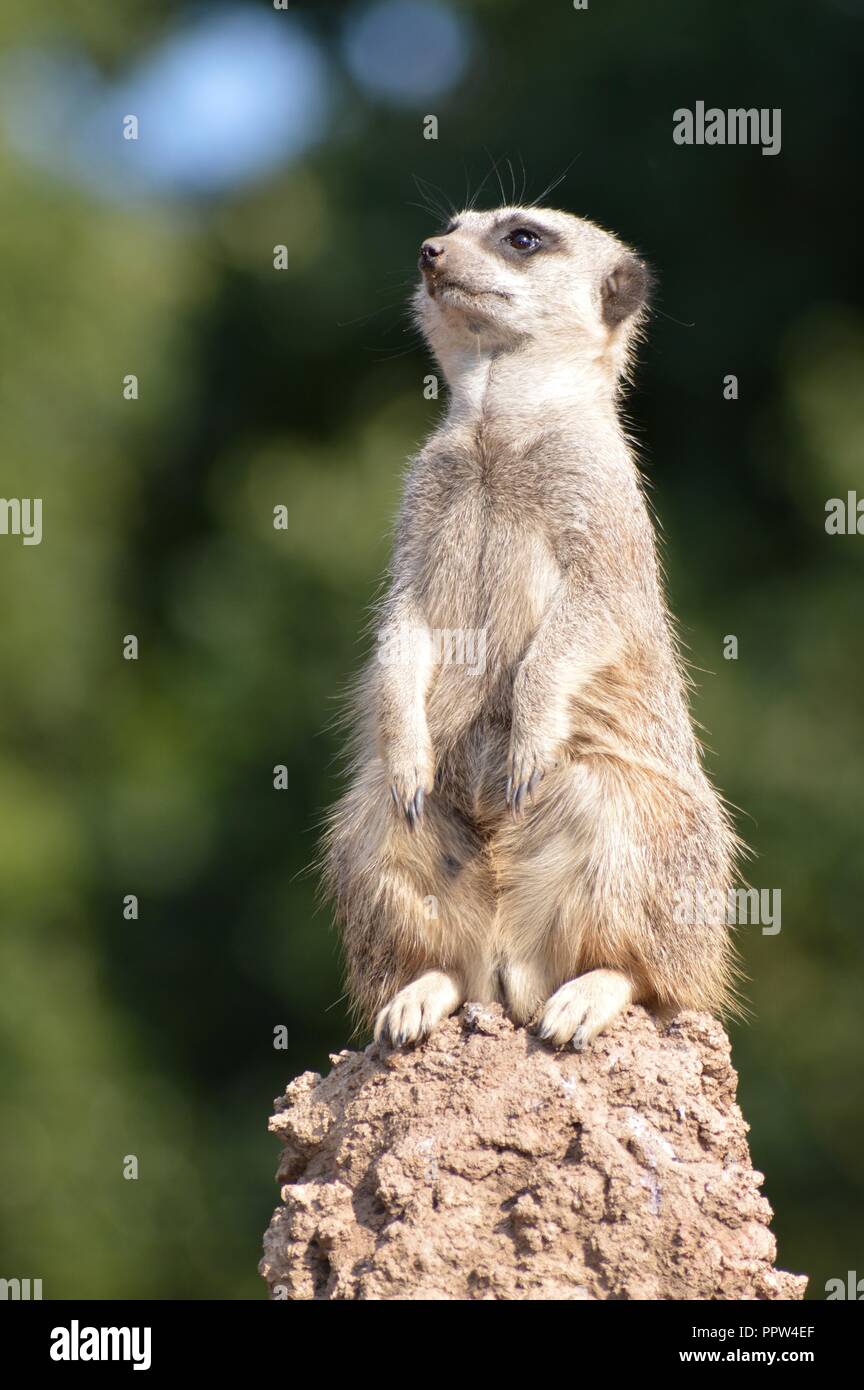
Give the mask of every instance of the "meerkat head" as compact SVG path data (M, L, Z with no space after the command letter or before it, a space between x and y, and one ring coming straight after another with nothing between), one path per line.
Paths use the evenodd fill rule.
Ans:
M413 300L418 321L427 341L449 377L466 353L518 351L535 344L547 355L598 367L613 386L628 363L628 347L646 308L651 276L643 260L616 238L589 221L552 209L506 207L495 210L460 212L442 232L422 242L419 263L422 278Z

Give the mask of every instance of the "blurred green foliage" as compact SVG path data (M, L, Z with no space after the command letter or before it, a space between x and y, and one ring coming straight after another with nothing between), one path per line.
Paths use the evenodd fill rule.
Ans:
M321 815L339 790L338 695L365 652L365 617L384 565L402 465L441 409L421 393L429 362L403 310L420 239L431 230L411 177L433 180L458 204L497 159L510 159L533 199L573 161L554 202L611 227L646 253L660 275L657 307L628 409L663 530L670 594L696 672L695 715L708 730L709 764L757 855L749 879L784 894L781 935L741 932L753 1021L732 1031L755 1162L767 1172L783 1266L813 1274L812 1293L864 1262L861 1067L862 539L825 535L825 500L864 486L861 464L863 334L859 237L849 206L858 167L862 7L849 3L594 5L579 14L563 1L529 9L513 0L458 5L475 34L471 78L447 96L399 109L365 99L339 68L338 31L349 6L295 5L331 56L336 110L327 142L271 179L201 202L102 202L2 149L0 413L3 495L44 498L43 545L0 537L2 1028L1 1274L43 1278L46 1297L257 1297L259 1239L275 1200L276 1145L263 1130L273 1094L349 1041L335 940L310 872ZM124 68L183 13L182 5L24 5L6 5L5 45L78 42L106 72ZM696 102L782 108L783 153L673 146L672 110ZM138 634L140 660L121 660L124 634ZM440 117L439 141L421 138L428 109ZM123 400L122 377L139 374L140 400ZM122 1180L123 1155L139 1156L140 1180ZM140 920L123 920L122 898L139 894ZM725 374L739 375L740 400L723 401ZM289 270L273 271L272 247L289 246ZM276 763L289 766L289 791L272 789ZM739 636L739 660L722 659L724 635ZM273 1029L288 1026L289 1051L273 1050ZM288 531L272 528L276 505L288 506Z

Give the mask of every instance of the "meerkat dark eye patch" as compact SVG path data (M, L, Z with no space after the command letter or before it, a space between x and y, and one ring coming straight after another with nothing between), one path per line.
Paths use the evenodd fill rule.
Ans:
M615 327L631 316L647 303L652 283L652 274L644 262L634 255L629 255L620 261L613 271L605 277L601 289L602 318L608 327Z

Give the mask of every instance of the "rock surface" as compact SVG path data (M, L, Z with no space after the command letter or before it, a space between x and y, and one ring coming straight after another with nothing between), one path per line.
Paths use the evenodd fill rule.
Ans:
M682 1014L665 1030L643 1009L633 1008L583 1053L556 1052L507 1020L497 1006L469 1005L417 1048L392 1051L371 1044L363 1053L341 1052L327 1078L306 1072L289 1085L269 1125L284 1145L279 1171L283 1197L267 1232L261 1270L274 1298L384 1300L801 1299L807 1279L775 1269L770 1206L758 1189L763 1177L752 1169L726 1033L716 1021L703 1014Z

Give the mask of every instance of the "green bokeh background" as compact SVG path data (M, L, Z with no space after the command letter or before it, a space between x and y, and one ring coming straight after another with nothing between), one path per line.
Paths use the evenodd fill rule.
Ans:
M301 161L224 196L189 202L101 200L0 146L2 302L0 313L0 450L3 495L44 498L44 541L37 548L0 536L0 816L1 1276L42 1278L45 1297L264 1297L255 1264L273 1204L277 1146L264 1129L272 1098L297 1071L321 1068L349 1039L335 937L309 871L322 814L339 790L338 694L363 657L365 616L384 566L403 462L441 410L421 389L430 364L403 311L421 236L437 229L419 207L413 175L436 182L457 205L497 158L527 171L531 199L573 162L553 201L612 228L647 255L660 277L656 309L628 409L662 525L670 594L695 671L694 715L707 730L708 763L756 854L750 881L782 892L782 933L741 932L753 1021L731 1028L742 1105L775 1214L781 1266L812 1274L811 1296L823 1297L825 1279L864 1269L862 1063L862 537L826 535L825 501L861 489L864 344L860 234L850 207L860 176L860 81L864 12L861 3L594 3L578 14L566 0L456 3L475 36L471 75L446 96L397 107L366 97L341 67L339 32L350 6L293 5L332 62L335 110L327 138ZM183 5L5 3L3 45L76 42L109 74L133 62L183 15ZM671 111L701 99L710 105L782 108L783 152L674 146ZM139 374L140 400L123 400L122 377ZM139 636L140 660L122 660L124 634ZM140 920L124 921L122 899L139 895ZM725 374L739 376L740 400L723 400ZM288 765L289 790L273 790L273 765ZM140 1159L139 1181L122 1179L125 1154ZM289 246L289 269L273 270L272 247ZM440 120L437 143L421 136L430 109ZM739 637L739 660L723 660L725 635ZM272 528L276 505L288 506L288 530ZM276 1026L288 1027L288 1051L273 1049Z

